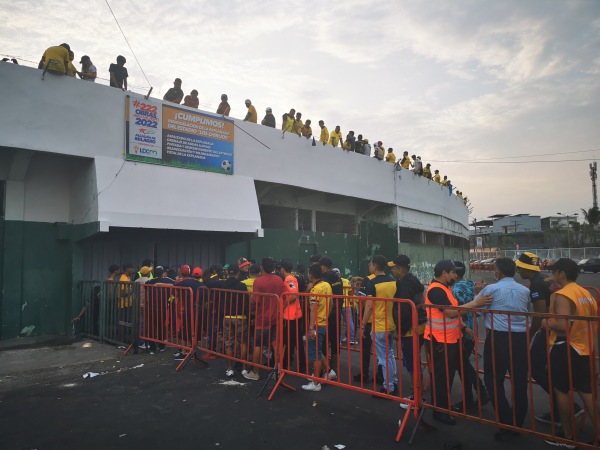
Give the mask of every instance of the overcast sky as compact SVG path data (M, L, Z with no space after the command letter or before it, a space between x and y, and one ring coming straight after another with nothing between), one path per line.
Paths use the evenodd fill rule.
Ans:
M394 148L395 154L418 154L468 196L474 208L471 218L482 219L495 213L549 215L570 213L593 206L588 162L600 156L600 1L524 0L382 1L324 1L214 0L206 1L108 0L154 90L153 96L161 98L176 77L182 78L185 93L197 88L202 109L215 111L222 93L228 93L234 118L245 116L244 99L251 98L262 118L265 107L271 106L280 126L281 114L293 107L315 123L322 118L330 129L340 124L344 137L349 129ZM126 56L130 83L137 92L147 92L148 84L103 0L19 1L0 0L0 53L37 63L46 47L67 41L76 54L76 63L84 53L97 65L100 77L108 78L108 66L120 54Z

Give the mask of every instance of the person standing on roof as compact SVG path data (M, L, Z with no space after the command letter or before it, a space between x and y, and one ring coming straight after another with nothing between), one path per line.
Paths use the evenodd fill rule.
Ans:
M295 118L292 131L299 136L301 135L301 131L303 126L303 123L301 119L302 115L300 112L297 112Z
M423 169L423 176L429 180L432 180L431 165L430 163L427 163L425 167Z
M248 110L244 120L253 123L257 123L257 112L255 108L252 104L250 99L245 99L245 104Z
M301 133L302 136L308 139L311 137L312 137L312 128L310 127L311 123L311 119L307 119L302 128Z
M109 65L110 81L110 86L113 87L123 89L121 90L126 91L128 86L127 84L128 72L124 66L126 62L126 58L120 55L116 59L117 63Z
M80 63L82 66L82 71L77 73L82 80L94 82L97 76L97 68L92 62L89 56L85 55L81 57Z
M185 96L183 105L186 106L193 108L198 109L199 103L198 95L198 91L194 89L194 90L191 91L190 95Z
M222 94L221 97L221 101L216 112L218 114L225 116L229 116L231 108L228 102L228 97L226 94Z
M436 169L434 173L435 173L433 179L436 183L441 184L441 178L439 172L440 171Z
M282 117L282 129L283 133L288 132L293 132L294 125L295 119L295 114L296 112L294 108L290 109L289 113L284 113Z
M329 132L326 126L325 125L323 120L320 120L318 123L321 129L320 137L319 141L324 145L326 145L328 141L329 137Z
M68 75L69 69L69 57L70 45L64 43L57 46L48 47L44 53L38 65L38 69L43 69L44 71L59 75Z
M276 126L276 121L274 116L272 113L272 108L267 106L265 115L261 122L261 125L273 128L277 127Z
M179 77L174 80L174 87L168 90L163 97L163 100L173 103L180 104L184 96L184 93L181 88L182 81Z
M387 153L385 158L386 162L393 164L397 163L396 162L396 156L393 152L393 148L388 148L388 153Z
M333 147L337 147L341 141L342 139L342 134L340 129L340 125L336 126L334 131L331 132L329 139L329 144L333 146Z

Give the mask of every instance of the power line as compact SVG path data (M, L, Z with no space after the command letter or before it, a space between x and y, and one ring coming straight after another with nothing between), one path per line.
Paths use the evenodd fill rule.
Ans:
M551 156L571 154L595 152L600 151L600 147L596 149L586 150L580 150L567 152L549 153L526 155L515 156L497 157L491 157L487 159L483 160L474 159L466 160L431 160L431 162L446 163L460 163L483 162L495 162L493 160L516 159L528 158L532 157L543 156Z
M151 87L151 84L148 79L138 59L133 50L118 21L113 11L108 2L108 0L105 0L106 3L115 21L125 40L136 61L139 67L147 82L148 82L148 86Z
M594 161L598 158L587 158L585 159L576 159L554 160L543 160L521 161L493 161L475 160L453 161L430 161L433 162L441 162L451 164L451 163L472 164L519 164L542 163L563 163L567 162L588 161Z

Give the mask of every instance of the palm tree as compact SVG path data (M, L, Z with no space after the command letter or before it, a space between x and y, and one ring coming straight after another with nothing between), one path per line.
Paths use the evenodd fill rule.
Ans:
M600 222L600 209L597 207L593 207L586 210L582 208L581 210L584 216L585 221L590 225L595 226L599 224Z

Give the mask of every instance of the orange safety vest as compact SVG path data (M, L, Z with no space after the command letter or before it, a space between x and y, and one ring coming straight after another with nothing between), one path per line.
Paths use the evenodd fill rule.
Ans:
M435 307L431 308L426 308L427 314L427 323L424 334L424 338L430 340L432 334L437 342L452 344L458 341L462 334L460 325L461 321L460 316L453 318L448 317L439 309ZM440 282L432 282L427 289L424 304L436 306L429 299L429 292L434 288L439 288L444 290L448 297L452 306L458 306L458 302L454 297L451 290Z
M296 299L293 303L287 305L284 309L283 314L284 319L289 320L296 320L302 317L302 310L300 304L300 300L298 295ZM286 286L286 293L291 294L298 294L298 283L296 278L292 274L285 277L284 283Z

